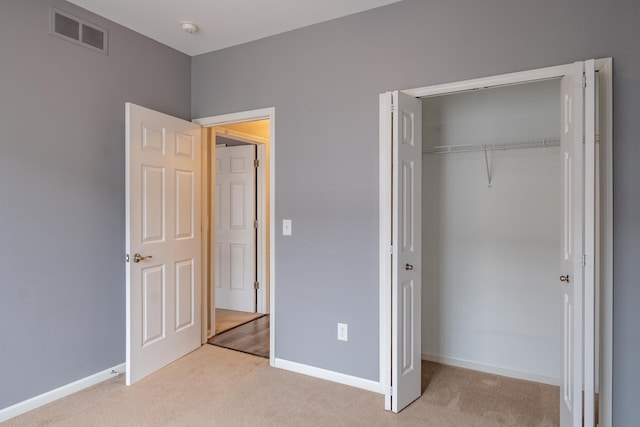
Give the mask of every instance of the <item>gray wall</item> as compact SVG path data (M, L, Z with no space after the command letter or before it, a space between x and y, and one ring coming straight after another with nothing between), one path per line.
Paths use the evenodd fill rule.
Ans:
M634 425L640 417L636 396L640 390L640 328L638 272L637 261L640 256L640 172L637 166L640 156L636 127L640 111L640 53L638 49L640 5L636 0L543 0L537 1L407 0L393 5L205 55L192 58L192 116L199 117L270 106L276 106L275 144L276 225L284 218L293 219L293 235L289 238L275 232L276 258L277 357L373 380L378 380L378 214L378 94L386 90L416 87L568 63L576 60L612 56L614 60L614 210L615 243L614 386L614 421L616 426ZM336 341L336 322L349 323L349 342Z
M185 118L190 118L190 58L184 55L62 1L28 0L2 0L0 8L0 364L2 371L0 382L0 409L124 362L125 344L124 216L124 103L129 101ZM48 34L49 3L109 29L109 55L105 56Z

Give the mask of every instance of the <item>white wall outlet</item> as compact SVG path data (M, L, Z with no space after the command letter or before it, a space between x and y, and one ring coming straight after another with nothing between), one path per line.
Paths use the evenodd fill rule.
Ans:
M292 221L289 219L283 219L283 229L282 234L286 236L291 236L292 232Z
M348 325L344 323L338 323L337 326L337 339L341 341L348 341Z

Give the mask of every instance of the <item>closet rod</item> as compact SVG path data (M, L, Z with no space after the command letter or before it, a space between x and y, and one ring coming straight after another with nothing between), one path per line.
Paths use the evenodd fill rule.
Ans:
M424 150L425 153L439 154L465 152L489 151L530 148L560 146L560 138L544 138L540 139L516 142L506 142L487 144L452 145L444 146L435 146Z

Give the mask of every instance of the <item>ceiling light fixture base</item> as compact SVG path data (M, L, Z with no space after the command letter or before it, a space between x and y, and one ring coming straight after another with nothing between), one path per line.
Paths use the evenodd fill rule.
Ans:
M180 23L181 29L187 33L192 34L193 34L199 31L199 28L197 24L191 21L181 21Z

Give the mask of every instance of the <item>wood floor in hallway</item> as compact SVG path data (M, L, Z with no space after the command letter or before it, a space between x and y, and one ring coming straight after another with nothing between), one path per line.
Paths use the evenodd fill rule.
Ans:
M209 339L208 343L213 345L230 349L266 358L269 358L270 342L269 330L270 324L269 315L263 315L263 316L226 331Z

